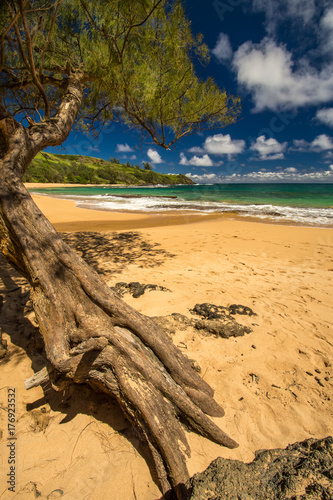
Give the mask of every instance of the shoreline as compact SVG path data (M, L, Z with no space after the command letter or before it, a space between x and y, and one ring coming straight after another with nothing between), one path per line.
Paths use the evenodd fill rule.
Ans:
M126 187L126 184L90 184L68 183L30 183L24 182L24 186L29 190L34 188L39 189L53 188L60 187L60 188L65 187L103 187Z
M83 220L92 220L91 216L87 216L87 211L112 214L119 220L115 214L121 214L137 221L145 217L142 227L154 227L158 226L157 218L161 217L161 225L180 224L189 223L193 221L219 219L219 218L283 226L333 229L333 214L322 215L319 208L307 208L279 205L258 205L258 209L251 203L242 205L242 203L221 203L221 207L208 206L205 210L205 203L201 208L199 204L178 200L168 206L168 199L178 197L165 195L154 195L152 200L166 198L166 204L150 208L149 203L146 208L147 201L143 203L144 207L137 206L136 202L123 205L123 199L133 199L141 198L148 201L150 195L134 194L115 194L122 202L109 205L82 197L77 198L74 194L70 196L46 192L33 194L31 191L31 195L41 197L48 197L54 200L72 201L77 209L81 209L77 213L77 217L72 217L71 222L77 222L83 228ZM70 187L82 187L82 185L68 184L36 184L35 188ZM87 187L129 187L117 185L90 185ZM26 183L26 187L33 192L33 184ZM106 219L103 215L103 228L107 229ZM312 215L312 210L317 211L317 216ZM101 215L94 217L100 222ZM75 226L72 223L69 231ZM116 227L120 227L118 222Z
M178 210L171 210L163 212L154 212L115 210L108 210L101 208L97 208L93 205L82 206L79 202L58 197L46 194L30 194L46 217L50 219L56 230L61 232L68 231L90 231L94 227L99 231L134 229L175 225L181 225L214 220L227 220L276 226L328 230L333 229L333 226L327 226L311 225L299 222L280 221L276 221L268 217L264 219L248 216L242 216L235 212L229 212L223 213L219 212L201 213L197 213L192 211Z
M109 231L139 229L154 227L161 227L187 224L212 220L218 220L228 218L220 214L212 214L204 215L179 213L169 214L154 213L150 214L145 213L99 210L79 207L73 200L65 200L61 198L54 198L44 195L34 195L33 193L32 197L37 205L44 214L58 231L63 232L71 231L75 232L82 231Z

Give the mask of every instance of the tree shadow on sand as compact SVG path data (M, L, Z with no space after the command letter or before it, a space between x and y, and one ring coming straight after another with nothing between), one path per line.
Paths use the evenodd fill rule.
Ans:
M84 414L94 417L95 421L105 423L117 433L125 437L145 460L150 469L154 482L158 484L153 461L149 450L116 401L102 393L96 393L87 385L74 385L61 392L56 392L49 383L41 386L45 396L26 405L26 410L31 415L32 432L38 432L44 430L44 426L48 425L50 409L55 412L61 412L64 416L61 424L71 421L77 414ZM33 371L37 372L45 366L45 359L44 344L37 325L34 320L34 314L30 297L30 288L28 282L17 272L11 267L0 253L0 294L1 298L0 317L0 329L10 337L7 353L0 361L0 368L12 362L14 370L26 355L30 358ZM172 256L156 245L145 242L138 233L121 233L104 235L90 232L69 234L64 235L67 242L81 253L83 258L100 273L106 274L113 271L121 272L129 263L136 262L145 267L150 267L161 264L166 256ZM107 265L112 263L112 269Z
M99 273L103 275L122 272L129 264L136 264L143 268L150 268L158 266L162 264L166 258L171 258L173 255L161 248L159 244L145 241L138 232L109 233L93 232L74 232L72 233L62 233L62 237L66 242L69 245L78 252L85 261Z

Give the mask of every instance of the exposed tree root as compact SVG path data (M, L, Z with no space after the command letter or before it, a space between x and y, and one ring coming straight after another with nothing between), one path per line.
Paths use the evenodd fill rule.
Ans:
M53 387L60 390L70 383L86 383L115 397L129 418L145 438L152 453L163 494L173 488L179 499L186 498L185 484L189 477L185 457L190 451L180 420L185 419L195 431L217 443L232 449L238 445L206 416L223 416L223 411L213 398L213 391L192 368L189 362L154 321L136 311L120 299L104 282L60 237L40 212L22 186L16 196L15 204L10 196L1 198L0 227L2 250L9 261L25 275L32 287L31 296L40 330L44 340L46 356L52 368L49 373Z

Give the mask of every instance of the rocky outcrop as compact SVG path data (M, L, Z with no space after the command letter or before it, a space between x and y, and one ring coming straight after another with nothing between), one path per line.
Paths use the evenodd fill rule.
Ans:
M191 319L187 318L188 317L179 313L172 313L171 315L152 317L153 320L158 324L170 335L175 334L177 330L183 331L194 325Z
M235 304L226 307L205 303L203 304L197 304L189 311L194 315L200 316L200 319L194 318L189 318L184 315L176 313L166 316L152 318L169 334L173 334L178 330L184 330L192 326L201 333L218 336L224 338L244 336L246 333L250 333L252 329L237 322L234 316L236 314L252 316L257 315L249 307Z
M254 316L256 315L251 308L241 305L233 304L229 306L219 306L207 303L197 304L189 311L194 315L200 316L201 320L192 320L193 326L198 330L210 334L224 338L244 336L246 333L250 333L252 329L237 322L234 316L237 314L241 315Z
M253 462L247 464L240 461L220 458L214 460L204 472L196 474L188 481L189 500L320 500L329 500L333 498L333 440L331 436L320 440L310 439L289 446L285 449L279 449L258 451Z
M249 327L243 326L234 320L228 321L223 320L203 320L195 321L194 325L197 330L200 330L210 334L224 338L244 336L245 333L249 333L253 330Z
M196 304L192 310L189 311L192 313L198 315L209 320L219 319L223 319L237 314L244 315L252 316L256 316L256 315L251 308L238 304L232 304L226 307L224 306L217 306L213 304L205 303L200 304Z

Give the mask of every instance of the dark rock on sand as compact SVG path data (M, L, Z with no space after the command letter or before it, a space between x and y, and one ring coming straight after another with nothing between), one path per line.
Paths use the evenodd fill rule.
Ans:
M251 328L241 325L234 320L233 321L211 320L200 320L195 322L195 328L220 337L225 338L244 336L246 333L250 333L252 331Z
M162 327L166 333L170 335L175 334L177 330L185 330L191 326L202 333L212 335L219 336L223 338L236 337L242 336L253 331L248 327L240 324L228 313L224 314L223 309L228 310L228 308L223 308L223 306L215 306L212 304L197 304L191 311L192 313L199 314L206 311L208 318L199 320L191 318L190 319L184 315L176 313L167 316L153 317L152 319Z
M228 307L221 306L217 306L213 304L204 303L202 304L197 304L189 311L193 314L195 314L209 320L220 319L231 315Z
M238 314L243 315L247 315L251 316L256 315L251 308L238 304L233 304L227 307L223 306L219 306L212 304L206 303L201 304L196 304L192 310L189 311L192 313L201 316L201 317L209 320L216 319L221 319L226 317L230 317L230 315L234 315Z
M204 332L225 338L243 336L247 333L251 333L252 329L246 326L244 326L238 323L233 316L236 314L249 315L256 315L249 307L235 304L226 307L207 303L202 304L196 304L190 312L201 317L201 320L193 320L193 325L196 329L204 331Z
M151 317L155 322L162 327L164 331L169 334L175 334L177 330L185 331L188 327L193 326L193 322L184 315L177 313L173 313L170 315L165 316Z
M228 308L230 312L230 314L234 315L238 314L241 315L256 316L256 314L250 307L241 305L239 304L231 304Z
M256 457L253 462L247 464L240 461L220 458L213 461L205 471L194 475L187 484L190 500L311 500L328 500L333 499L333 440L331 436L320 440L310 439L289 446L285 449L264 450L256 452Z
M137 298L143 295L147 290L152 291L152 290L157 291L171 291L164 287L154 284L147 284L145 285L138 282L132 282L128 283L124 282L118 282L111 289L119 295L122 296L127 293L132 294L133 298Z

